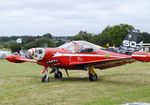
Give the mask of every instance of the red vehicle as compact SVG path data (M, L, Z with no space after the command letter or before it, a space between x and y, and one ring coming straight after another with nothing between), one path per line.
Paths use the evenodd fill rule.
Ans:
M14 54L6 57L7 60L11 62L18 63L27 62L31 62L36 63L44 67L44 70L41 72L45 74L42 78L42 82L47 82L49 81L48 70L49 66L53 70L49 73L54 73L54 77L60 79L62 78L62 74L60 70L58 69L63 68L66 72L69 78L68 71L69 70L84 70L89 72L89 81L93 81L97 80L97 75L95 71L94 72L94 68L103 69L123 65L127 63L131 63L136 61L149 62L150 62L150 54L140 50L142 49L142 45L141 43L137 44L137 38L138 32L131 31L128 34L120 46L120 47L112 49L106 49L100 47L100 46L84 41L73 41L62 45L57 48L33 48L29 50L28 51L30 57L31 55L33 59L30 59L17 54Z
M67 69L68 70L83 70L88 71L90 81L94 81L97 80L97 75L95 71L94 72L94 68L100 69L104 69L117 66L123 65L129 63L136 62L134 61L150 62L150 53L149 53L138 51L132 54L133 55L120 54L116 52L112 52L104 50L101 50L101 47L97 45L84 41L73 41L66 43L56 48L33 48L28 50L29 55L33 57L33 59L26 58L20 55L16 55L14 54L6 57L7 60L11 62L18 63L27 62L31 62L36 63L44 67L44 70L41 72L45 75L42 78L42 82L47 82L49 81L48 70L49 67L52 68L51 74L53 72L55 78L60 79L62 78L62 74L60 70L60 68L65 69L66 72L69 77Z

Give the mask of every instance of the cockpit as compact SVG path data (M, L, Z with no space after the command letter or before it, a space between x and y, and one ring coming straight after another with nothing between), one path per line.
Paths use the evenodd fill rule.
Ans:
M100 46L96 45L86 41L70 41L72 42L68 42L58 47L59 48L64 48L68 50L69 52L74 53L82 53L89 52L93 52L101 48Z

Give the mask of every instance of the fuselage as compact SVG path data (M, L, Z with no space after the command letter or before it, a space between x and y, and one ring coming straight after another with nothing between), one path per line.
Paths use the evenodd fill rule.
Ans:
M95 63L93 62L99 61L100 63L100 61L104 62L102 61L116 60L122 58L127 58L131 59L131 56L127 55L120 54L106 51L102 50L99 50L101 49L91 52L84 52L72 53L67 50L68 49L62 48L45 48L44 51L45 49L45 54L43 58L44 59L38 60L38 64L39 64L46 67L56 67L68 69L84 69L86 65L90 64L91 63ZM73 64L75 63L76 65ZM85 63L86 62L88 63Z

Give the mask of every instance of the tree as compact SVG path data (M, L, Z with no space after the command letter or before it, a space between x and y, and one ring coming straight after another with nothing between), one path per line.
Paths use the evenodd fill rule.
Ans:
M14 54L14 52L18 52L19 53L21 49L21 44L18 44L14 42L12 43L11 43L9 47L10 47L12 53L13 52Z
M42 36L46 38L52 39L52 35L49 33L45 34Z
M150 34L146 32L144 32L140 33L140 35L138 37L138 42L143 41L145 43L150 43Z
M23 46L24 49L28 49L38 47L56 47L56 42L53 41L53 40L45 38L41 38L36 40L32 42L30 42L28 43Z
M79 33L71 38L71 40L85 40L90 42L94 42L94 34L88 33L85 31L80 31Z
M117 25L111 26L113 27L108 26L101 32L103 33L101 33L97 36L96 37L96 43L102 46L106 46L108 44L112 46L119 46L128 33L128 31L132 30L135 28L131 25L125 24L119 24L121 25Z

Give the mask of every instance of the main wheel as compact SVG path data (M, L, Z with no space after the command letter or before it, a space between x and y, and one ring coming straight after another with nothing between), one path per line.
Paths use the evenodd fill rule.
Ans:
M95 74L89 73L89 80L92 81L96 81L98 79L97 74Z
M62 79L62 72L61 71L57 71L54 75L54 78L57 79Z
M49 82L49 76L48 75L44 75L41 80L43 82Z

